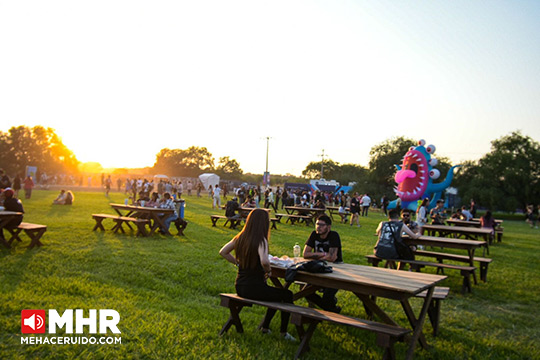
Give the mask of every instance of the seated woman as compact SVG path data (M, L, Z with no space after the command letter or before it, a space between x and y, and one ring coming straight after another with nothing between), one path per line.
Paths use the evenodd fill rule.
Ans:
M486 228L491 230L490 237L492 239L494 238L495 230L495 229L497 225L494 218L493 219L492 214L490 210L486 211L485 215L480 218L480 223L482 228Z
M255 209L250 212L241 232L221 248L220 255L239 268L235 284L237 294L248 299L288 303L293 304L293 295L291 291L285 289L268 286L266 280L271 274L271 269L268 257L268 240L270 236L269 217L267 210ZM296 341L287 331L290 313L281 312L281 334L286 340ZM271 320L276 313L276 309L268 309L260 328L263 333L268 333ZM235 250L235 257L230 253Z
M60 205L64 205L66 200L66 191L63 189L62 189L57 197L53 202L53 204Z
M146 202L145 206L148 207L159 207L160 203L159 196L158 192L153 192L151 195L150 199Z
M248 195L248 196L245 202L241 205L242 207L251 208L256 208L256 204L255 201L251 195Z

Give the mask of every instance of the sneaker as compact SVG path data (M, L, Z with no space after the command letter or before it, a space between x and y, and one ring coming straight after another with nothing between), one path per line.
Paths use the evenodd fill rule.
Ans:
M260 330L262 334L270 334L273 332L269 329L264 329L266 328L259 327L258 329Z
M283 339L284 339L288 341L295 342L297 341L296 338L291 335L288 332L283 335L282 334Z

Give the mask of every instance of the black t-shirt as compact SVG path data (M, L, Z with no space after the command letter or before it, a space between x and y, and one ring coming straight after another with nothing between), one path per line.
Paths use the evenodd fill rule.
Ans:
M350 203L350 212L353 213L359 213L360 209L360 205L359 201L356 197L352 197Z
M321 239L320 235L313 231L308 239L305 244L306 245L311 247L316 252L324 252L328 253L330 248L338 248L336 263L343 262L342 255L341 241L338 233L334 231L330 231L325 239Z
M239 208L239 203L233 200L231 200L227 202L226 207L225 216L229 217L233 217L235 215L235 211Z

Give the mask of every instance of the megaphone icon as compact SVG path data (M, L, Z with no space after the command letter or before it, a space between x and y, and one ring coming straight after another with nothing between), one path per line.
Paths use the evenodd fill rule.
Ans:
M26 326L28 326L34 330L37 328L41 328L44 322L42 317L38 315L32 314L31 316L23 320L23 324Z

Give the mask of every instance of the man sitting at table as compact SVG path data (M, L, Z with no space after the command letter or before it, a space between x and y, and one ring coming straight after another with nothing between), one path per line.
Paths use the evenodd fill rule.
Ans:
M240 216L237 212L240 206L239 205L236 197L234 197L226 203L225 208L225 216L229 218L239 218Z
M411 214L411 210L407 209L403 209L401 212L401 219L404 225L405 225L413 232L419 234L421 229L417 222L412 220Z
M315 259L328 261L336 263L343 263L340 235L336 232L331 230L331 218L324 214L318 217L315 224L316 228L311 234L305 244L302 256L306 259ZM337 306L337 299L335 296L338 290L329 288L322 288L323 297L314 293L305 297L308 301L313 303L325 310L340 313L341 307Z
M467 208L466 206L462 206L461 211L462 215L462 219L466 221L469 221L473 219L473 215L471 213Z
M4 199L3 204L5 211L9 211L18 212L24 213L22 202L18 199L14 197L14 192L11 188L7 188L2 192L0 197ZM17 216L8 222L5 226L5 228L15 228L21 223L23 219L23 215L19 215L21 216ZM3 228L0 232L0 237L5 240L3 233Z
M436 207L431 210L430 212L430 216L432 220L432 224L439 225L445 225L446 214L444 208L444 200L440 199L436 201Z
M163 194L163 198L162 202L159 207L163 209L170 209L174 210L174 213L173 213L167 217L164 221L164 227L159 231L163 234L167 234L168 233L171 222L172 222L178 219L178 216L176 210L176 206L170 194L170 193L167 192Z

